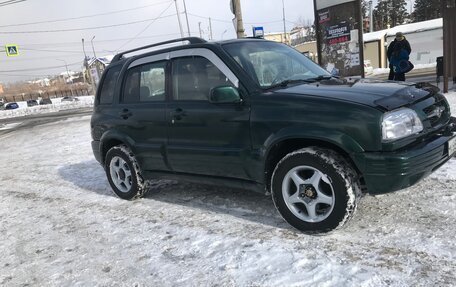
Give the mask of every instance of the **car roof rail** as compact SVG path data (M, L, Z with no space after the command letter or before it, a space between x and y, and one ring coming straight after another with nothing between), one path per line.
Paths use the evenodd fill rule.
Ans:
M180 38L166 41L153 44L133 49L122 52L118 54L112 59L111 63L113 63L120 60L126 54L132 53L138 51L150 48L164 45L174 43L187 41L191 44L195 44L206 43L207 41L201 38L197 37L186 37L184 38Z

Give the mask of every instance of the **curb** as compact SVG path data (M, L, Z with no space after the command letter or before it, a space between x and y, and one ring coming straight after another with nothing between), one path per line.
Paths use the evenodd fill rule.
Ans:
M434 66L433 68L429 68L413 70L410 72L406 74L406 75L410 77L413 76L430 76L435 75L437 78L436 73L436 69ZM388 73L383 73L379 74L371 75L365 78L385 79L389 78L388 77Z

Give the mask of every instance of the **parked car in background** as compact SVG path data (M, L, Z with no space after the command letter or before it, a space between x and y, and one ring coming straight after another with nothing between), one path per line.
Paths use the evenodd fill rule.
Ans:
M64 102L69 102L78 101L80 100L76 97L72 96L66 96L64 97L63 97L61 101Z
M15 102L9 102L11 103L6 103L3 108L5 110L9 110L18 109L19 107L19 105Z
M38 101L36 100L30 99L32 100L27 100L27 106L29 107L36 106L38 105Z
M47 98L48 99L41 99L39 103L41 105L45 105L52 104L52 103L51 99Z

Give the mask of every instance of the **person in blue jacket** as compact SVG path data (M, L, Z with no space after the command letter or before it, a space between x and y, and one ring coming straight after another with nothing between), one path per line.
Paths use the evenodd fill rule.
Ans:
M409 61L409 56L411 52L411 48L409 43L404 36L402 32L397 32L395 39L389 46L387 50L387 56L389 61L389 65L390 71L388 79L398 81L405 81L405 72L403 71L409 72L409 64L411 65Z

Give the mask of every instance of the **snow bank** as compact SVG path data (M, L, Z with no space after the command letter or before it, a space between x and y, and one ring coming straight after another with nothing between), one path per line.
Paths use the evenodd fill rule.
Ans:
M373 32L363 34L363 41L366 42L370 42L372 41L384 39L384 38L388 31L388 29L384 29L386 30L381 30Z
M427 64L419 64L415 65L415 66L411 73L412 74L417 71L422 70L428 69L432 69L436 67L436 63L431 63ZM386 74L388 74L390 70L389 68L377 68L373 70L373 75Z
M43 114L52 112L56 112L64 110L74 109L88 107L92 107L94 102L94 96L78 96L79 101L67 102L61 102L62 98L57 98L51 99L52 104L46 105L41 105L30 107L28 107L26 101L22 101L18 102L19 108L14 110L0 110L0 119L7 118L11 118L39 114Z
M363 42L367 42L384 39L386 35L387 37L395 36L397 32L401 32L404 34L419 32L428 30L441 29L443 26L443 18L435 19L432 20L419 22L396 26L392 28L377 31L363 34Z
M439 19L436 19L425 21L396 26L392 28L388 29L387 36L395 36L397 32L401 32L404 34L412 33L429 30L438 29L442 29L443 25L443 19L441 18L437 18Z

